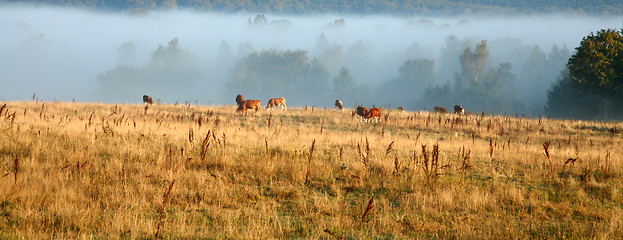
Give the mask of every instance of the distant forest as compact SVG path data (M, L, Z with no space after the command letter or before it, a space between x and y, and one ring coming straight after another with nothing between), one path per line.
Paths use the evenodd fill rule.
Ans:
M320 14L324 13L345 14L386 14L398 16L429 15L444 15L448 16L465 15L528 15L558 13L565 14L590 15L623 15L623 1L619 0L532 0L528 1L506 0L384 0L318 0L314 1L306 0L273 0L269 1L247 0L0 0L1 3L24 5L40 5L63 6L102 10L125 11L135 11L177 9L191 9L199 11L216 11L230 13L242 12L284 14Z

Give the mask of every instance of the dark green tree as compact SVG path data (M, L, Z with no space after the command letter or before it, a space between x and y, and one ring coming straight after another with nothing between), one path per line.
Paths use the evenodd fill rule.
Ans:
M604 119L607 119L608 107L608 102L611 101L617 102L623 100L623 36L620 31L613 29L601 30L596 33L592 33L586 37L580 42L580 46L576 48L576 52L569 60L567 65L569 70L569 75L570 79L589 92L601 97L603 104L603 113Z
M592 120L599 114L600 106L600 97L589 92L585 88L580 87L578 83L570 78L567 70L565 69L560 74L558 81L547 91L547 103L544 109L547 116L554 118L567 118Z

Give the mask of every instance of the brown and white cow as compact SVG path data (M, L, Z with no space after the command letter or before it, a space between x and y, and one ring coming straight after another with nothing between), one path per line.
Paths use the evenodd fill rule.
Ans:
M434 111L436 113L448 113L447 109L443 107L435 106Z
M364 119L366 122L375 120L380 121L380 120L382 113L381 109L379 108L372 108L364 113Z
M143 101L145 105L148 104L153 104L153 102L152 97L148 96L149 95L144 95L143 97Z
M335 102L335 106L339 111L343 111L344 108L343 107L342 101L338 99Z
M266 107L269 111L270 109L278 106L282 106L281 107L280 111L282 111L285 109L287 111L286 103L286 99L282 97L283 98L273 98L269 100L267 105Z
M454 113L457 114L461 115L465 114L465 112L462 106L458 105L455 105L454 108Z

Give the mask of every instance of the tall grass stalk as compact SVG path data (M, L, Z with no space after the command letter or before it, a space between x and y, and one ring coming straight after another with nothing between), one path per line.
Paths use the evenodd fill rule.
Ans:
M307 171L305 179L305 184L307 184L308 183L311 171L311 162L314 151L315 145L315 140L316 142L315 138L312 143L311 148L310 147L308 158Z
M163 195L162 200L162 204L160 209L159 214L158 222L155 234L155 239L158 239L161 227L164 224L163 221L166 212L165 209L166 205L168 201L175 182L174 178L169 185L168 188Z

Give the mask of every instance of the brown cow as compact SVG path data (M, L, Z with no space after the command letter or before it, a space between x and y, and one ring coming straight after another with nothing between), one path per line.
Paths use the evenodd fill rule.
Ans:
M455 115L456 114L462 115L466 113L465 112L463 108L461 108L463 107L459 105L455 105L454 108Z
M286 99L282 97L283 98L273 98L269 100L267 106L265 107L269 110L272 108L279 106L281 106L280 112L281 111L285 110L284 109L287 111L286 103Z
M342 101L338 99L335 102L335 106L339 111L343 111L344 108L343 107Z
M365 114L368 110L368 109L362 106L358 106L356 110L356 114L363 118Z
M382 112L380 108L373 108L365 112L364 116L364 120L367 121L372 121L376 119L378 121L380 121L380 118L382 114Z
M238 106L240 106L244 100L243 96L239 94L237 95L235 100Z
M248 109L254 109L257 111L256 112L260 110L261 106L261 101L259 100L244 100L244 98L243 96L239 94L236 98L236 102L238 105L237 111L245 111Z
M244 100L239 106L237 109L237 111L245 111L248 109L255 109L256 111L256 112L260 110L261 106L261 101L259 100Z
M144 95L143 97L143 101L145 105L148 104L153 104L153 101L151 97L147 95Z
M446 108L437 106L434 108L434 112L437 113L446 113L448 112Z

